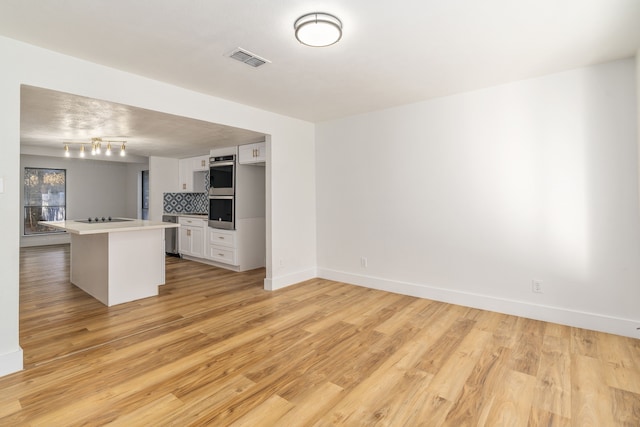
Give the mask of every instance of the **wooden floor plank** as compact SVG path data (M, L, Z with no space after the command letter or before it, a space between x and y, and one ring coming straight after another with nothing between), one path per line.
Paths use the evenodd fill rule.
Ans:
M26 370L0 378L0 425L138 425L365 426L381 425L392 426L640 426L640 340L633 339L379 291L316 278L273 292L263 290L264 269L238 273L174 257L167 257L166 279L157 296L108 308L69 283L69 245L20 249L20 343L24 352Z
M571 418L575 425L588 426L603 426L616 425L614 418L612 390L606 384L606 377L600 360L582 354L582 348L579 354L572 354L572 364L571 368L572 378L572 403Z
M544 338L540 360L540 368L537 375L535 399L533 404L539 409L569 419L571 418L571 360L569 356L570 341L566 338L562 338L550 335L546 335Z

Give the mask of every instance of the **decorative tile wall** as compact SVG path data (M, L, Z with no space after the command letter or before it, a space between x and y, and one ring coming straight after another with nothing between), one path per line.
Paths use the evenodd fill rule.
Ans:
M164 193L163 195L164 213L195 213L208 214L208 197L207 193Z
M198 186L198 183L194 183L196 187L205 188L205 192L203 193L194 192L166 193L163 194L164 213L193 213L208 214L208 193L210 185L209 172L204 173L199 173L195 174L196 177L205 181Z

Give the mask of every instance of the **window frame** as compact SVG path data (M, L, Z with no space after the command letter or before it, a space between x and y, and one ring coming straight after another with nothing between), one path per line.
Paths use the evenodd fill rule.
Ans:
M52 234L64 233L66 231L38 225L38 221L45 220L51 220L51 218L43 218L42 214L45 210L50 209L55 212L56 220L66 220L67 194L67 170L59 168L35 167L30 167L26 166L23 170L23 226L22 235L26 237L47 235ZM29 196L36 192L29 191L31 187L28 182L28 178L38 174L34 171L44 171L42 170L57 173L62 173L64 180L62 185L64 196L61 204L59 195L58 198L58 204L50 205L44 203L38 204L32 204ZM40 194L48 194L41 191ZM36 213L40 209L40 214ZM61 213L62 218L59 217Z

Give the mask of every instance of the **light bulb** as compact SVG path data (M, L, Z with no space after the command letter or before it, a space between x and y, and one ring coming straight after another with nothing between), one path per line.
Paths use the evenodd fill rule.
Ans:
M96 152L97 154L101 154L101 144L102 143L98 142L96 144Z
M112 152L111 145L110 141L107 145L107 148L105 153L107 156L111 156Z
M64 148L65 152L65 157L70 157L69 147L68 144L65 144Z
M123 143L121 147L120 156L124 157L125 155L125 144Z
M85 148L83 144L81 147L80 153L80 157L85 157Z
M96 155L96 144L94 143L92 143L92 147L91 152L92 155Z

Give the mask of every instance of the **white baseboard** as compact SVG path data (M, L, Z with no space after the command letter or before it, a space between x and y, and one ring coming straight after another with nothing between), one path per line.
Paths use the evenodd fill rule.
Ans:
M635 329L640 325L640 321L569 309L561 307L534 304L527 302L489 296L440 288L419 284L390 280L327 269L318 268L318 277L322 278L390 292L434 300L454 304L544 321L635 338L640 338L640 331Z
M185 259L217 267L237 272L239 272L241 267L228 264L222 263L207 259L189 256L190 255L181 255L182 258Z
M70 238L70 234L65 232L66 233L60 233L40 235L22 236L20 238L20 247L44 246L48 245L69 244L71 239Z
M295 284L318 277L316 268L305 270L297 272L282 276L275 277L270 279L265 277L264 281L264 289L272 291L286 287Z
M8 375L9 374L23 370L23 350L19 347L17 351L0 355L0 376Z

